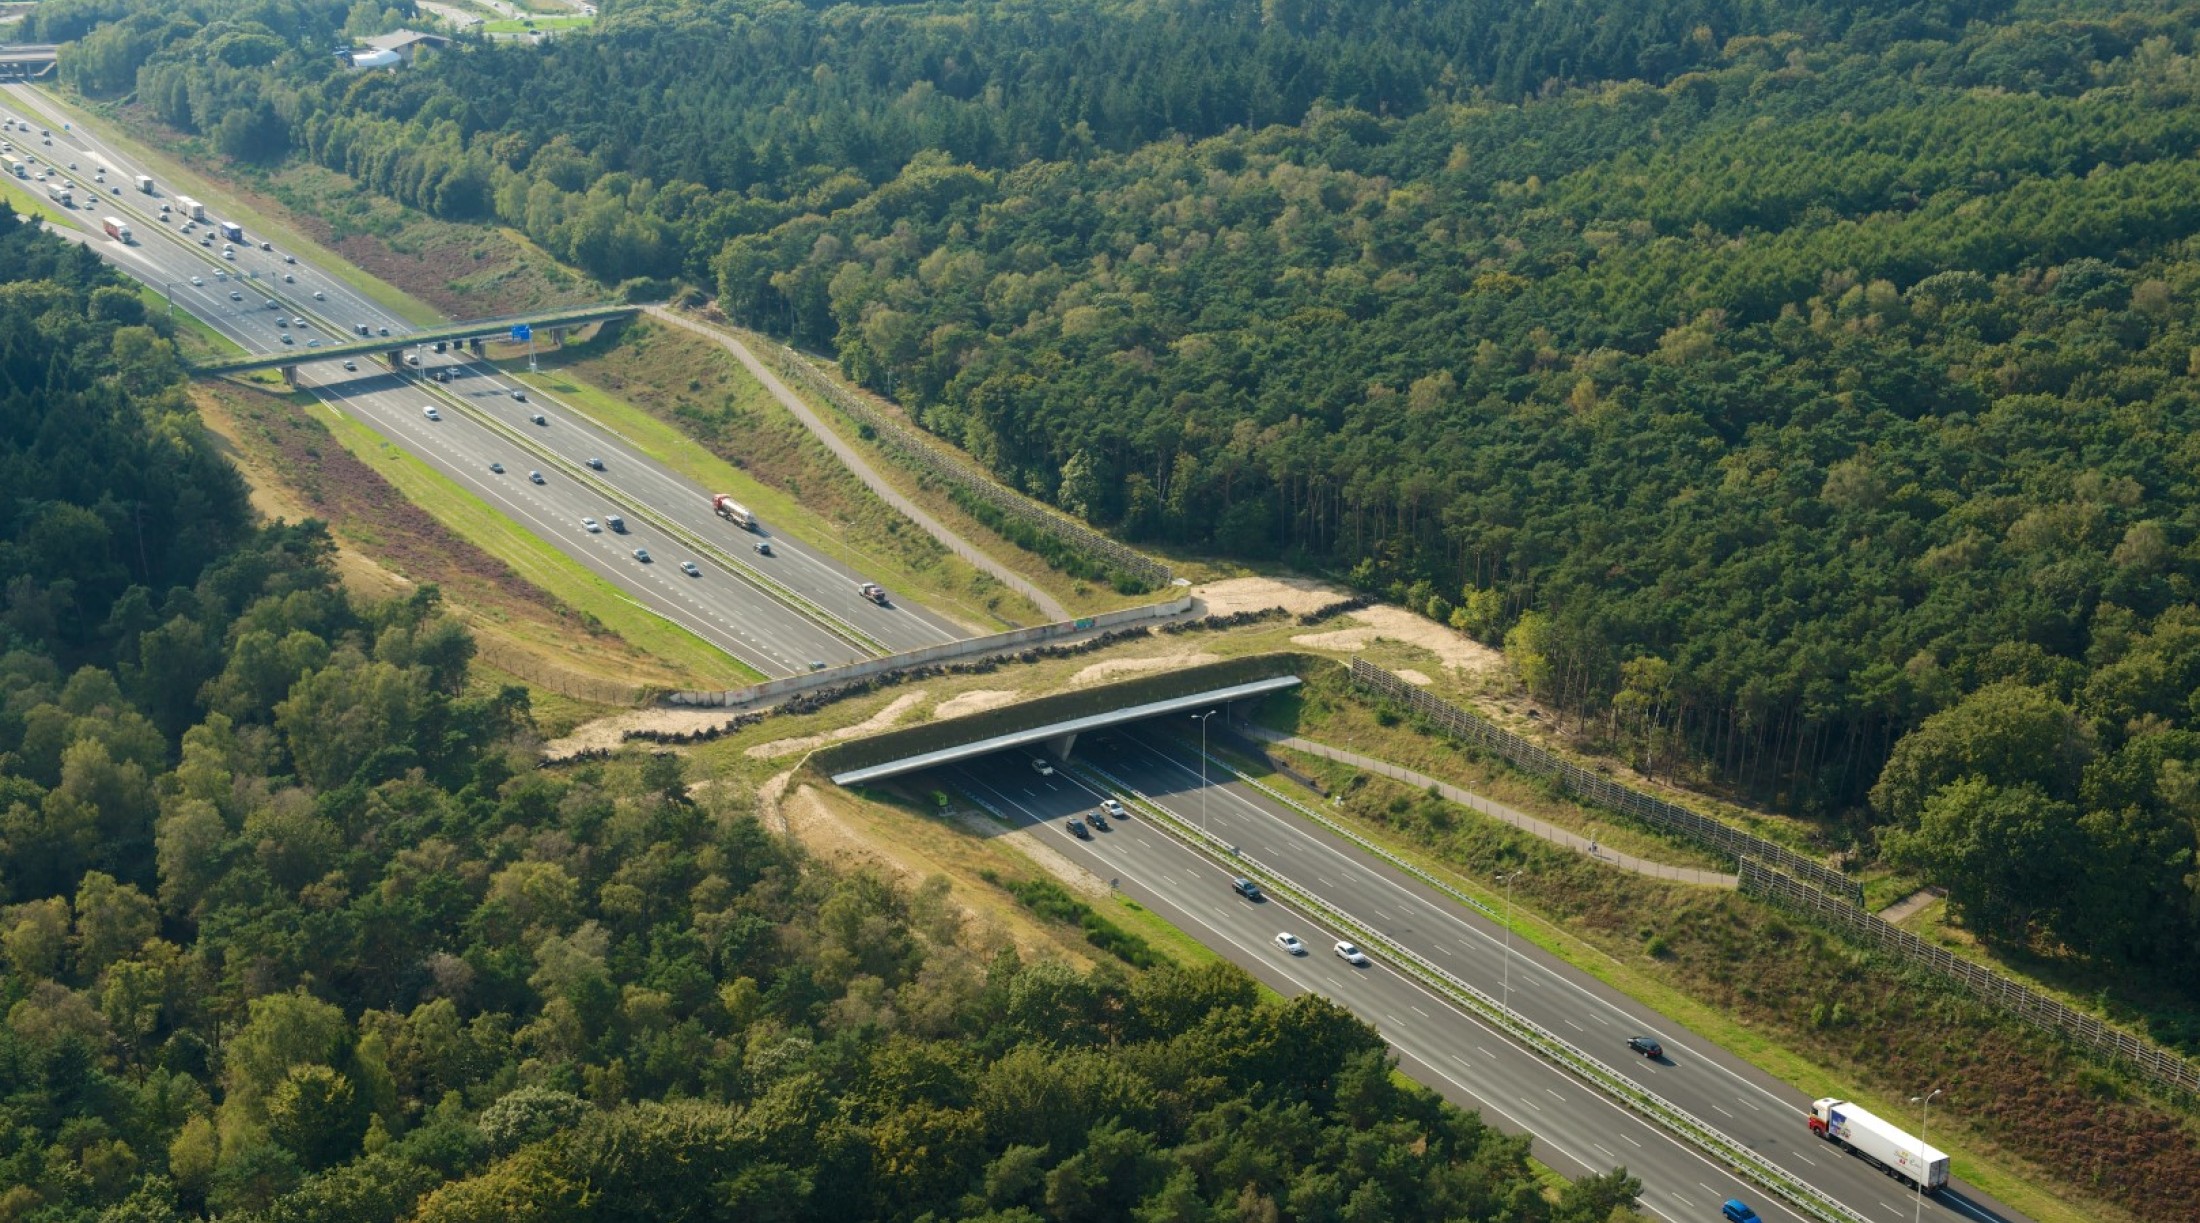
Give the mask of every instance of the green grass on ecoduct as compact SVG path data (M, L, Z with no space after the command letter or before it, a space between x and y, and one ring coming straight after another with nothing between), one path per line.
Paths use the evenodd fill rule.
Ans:
M592 616L630 644L676 667L698 688L745 686L764 677L758 672L634 602L623 591L577 563L356 419L331 412L324 417L331 431L347 449L440 523L511 567L517 574L580 612Z

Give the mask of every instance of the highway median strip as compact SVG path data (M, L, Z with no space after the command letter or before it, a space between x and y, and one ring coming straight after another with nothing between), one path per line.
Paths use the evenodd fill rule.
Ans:
M1474 987L1323 900L1318 895L1206 831L1182 821L1139 790L1094 764L1082 763L1074 768L1094 775L1180 841L1222 863L1242 867L1266 889L1311 914L1366 948L1382 953L1398 968L1553 1064L1732 1171L1824 1223L1864 1223L1865 1217L1676 1105L1643 1088L1563 1038L1518 1014ZM1394 857L1369 844L1388 861Z

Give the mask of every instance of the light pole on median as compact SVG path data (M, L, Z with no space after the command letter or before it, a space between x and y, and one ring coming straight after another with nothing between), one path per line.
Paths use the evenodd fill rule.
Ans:
M1203 714L1193 716L1200 725L1201 737L1200 763L1201 769L1201 803L1200 814L1201 828L1203 835L1207 833L1207 780L1205 764L1207 759L1206 746L1206 728L1207 720L1216 714L1219 710L1210 710Z
M1921 1106L1921 1126L1919 1138L1919 1175L1914 1182L1917 1188L1913 1210L1913 1223L1917 1223L1921 1218L1925 1176L1929 1175L1929 1169L1925 1168L1926 1133L1929 1121L1929 1106L1933 1099L1943 1093L1943 1089L1935 1088L1924 1096L1910 1098L1909 1102Z
M1513 920L1513 882L1522 871L1517 869L1497 876L1497 881L1505 885L1507 892L1507 908L1506 913L1502 996L1502 1005L1505 1012L1510 1013L1509 998L1510 935Z

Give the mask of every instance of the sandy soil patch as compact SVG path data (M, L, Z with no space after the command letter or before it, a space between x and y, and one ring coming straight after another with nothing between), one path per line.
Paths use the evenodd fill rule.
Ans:
M745 755L755 759L771 759L794 754L831 743L889 729L909 710L926 699L927 695L922 689L899 696L890 704L861 723L819 734L775 741L747 748Z
M1242 611L1281 607L1292 615L1304 614L1350 596L1350 592L1338 587L1309 579L1247 577L1231 579L1194 588L1193 593L1210 615L1227 615Z
M1394 606L1378 604L1352 613L1349 618L1365 626L1292 637L1293 643L1317 649L1358 651L1376 639L1388 639L1427 650L1438 657L1446 668L1456 671L1480 671L1501 668L1503 660L1501 653L1456 631Z
M1020 694L1020 690L992 690L980 689L963 693L941 702L933 712L936 718L950 718L985 711L1011 702Z
M737 711L722 709L685 709L652 707L628 711L583 723L565 737L548 742L544 747L544 756L553 761L566 759L584 751L598 749L615 750L622 745L629 730L646 730L664 733L686 733L721 726L730 721Z
M1432 678L1425 673L1416 669L1406 668L1400 668L1393 673L1410 684L1427 687L1433 683Z
M1202 651L1186 651L1177 653L1152 657L1104 660L1086 667L1075 674L1070 682L1073 686L1107 681L1119 676L1198 665L1219 661L1218 655Z

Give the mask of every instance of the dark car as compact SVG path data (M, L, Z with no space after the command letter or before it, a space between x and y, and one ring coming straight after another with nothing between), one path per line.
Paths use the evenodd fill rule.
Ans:
M1239 877L1232 880L1232 889L1246 899L1257 902L1264 900L1264 896L1258 885L1248 878Z
M1086 817L1094 829L1098 831L1107 831L1109 827L1105 814L1101 811L1096 809Z
M1067 823L1068 831L1078 839L1091 840L1091 834L1083 820L1075 818L1070 818Z
M1760 1223L1760 1216L1750 1207L1737 1199L1728 1199L1722 1205L1722 1218L1729 1223Z
M1653 1060L1662 1058L1662 1046L1655 1038L1645 1035L1631 1036L1626 1043L1629 1049Z

